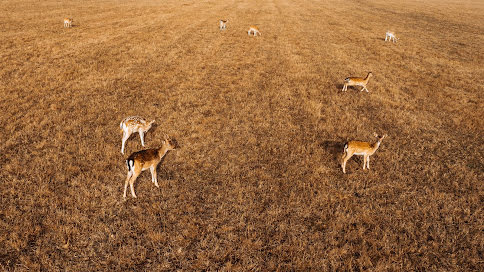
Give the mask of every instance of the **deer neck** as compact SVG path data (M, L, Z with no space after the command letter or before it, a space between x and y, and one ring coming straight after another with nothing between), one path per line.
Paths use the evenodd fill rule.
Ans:
M165 154L166 154L168 150L166 146L164 145L158 149L158 156L160 160Z
M381 140L380 140L376 142L373 147L372 154L377 151L377 150L379 147L381 143Z

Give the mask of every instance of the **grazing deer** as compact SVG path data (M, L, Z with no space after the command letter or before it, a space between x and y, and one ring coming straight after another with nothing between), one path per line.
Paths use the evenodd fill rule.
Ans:
M141 172L145 170L150 169L152 176L152 181L156 187L160 188L157 181L157 176L156 169L161 160L169 150L173 150L178 147L177 142L173 139L169 139L166 135L163 141L161 147L153 149L142 150L134 153L130 155L126 161L126 163L128 170L127 177L125 182L124 191L123 197L126 198L127 189L128 183L130 186L132 197L136 198L137 197L134 190L134 183Z
M226 29L226 25L228 21L229 20L220 20L219 24L220 24L219 28L221 29L219 30L224 30Z
M346 91L348 86L361 86L363 87L360 91L366 90L366 92L369 92L365 85L367 85L369 80L372 75L372 72L369 72L366 78L356 77L349 77L345 79L345 82L342 91Z
M248 31L248 35L250 36L252 32L253 34L253 36L257 36L257 34L261 35L261 34L257 27L253 26L250 26L249 30Z
M388 40L393 41L393 44L394 42L395 44L398 39L393 32L387 31L386 34L385 40L386 42Z
M72 25L73 19L69 18L65 18L64 21L64 27L72 27Z
M354 155L363 155L364 157L363 169L365 169L365 165L370 170L369 163L370 160L369 157L374 154L379 147L382 141L387 135L380 136L374 132L374 136L378 138L377 142L373 143L357 141L351 141L345 144L344 149L344 153L342 157L342 162L341 166L343 170L343 173L347 173L345 171L346 162Z
M142 117L136 116L130 116L126 118L120 123L120 128L123 133L121 153L124 154L125 143L127 139L128 140L132 133L134 133L138 132L140 136L142 146L144 147L145 146L144 141L144 133L146 133L152 126L152 124L156 121L154 120L148 123Z

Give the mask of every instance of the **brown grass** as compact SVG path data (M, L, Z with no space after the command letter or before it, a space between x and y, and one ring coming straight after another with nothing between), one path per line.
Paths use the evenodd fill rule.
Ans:
M477 0L463 1L440 0L417 1L355 0L190 1L186 0L56 1L6 0L0 2L0 167L0 270L84 271L89 270L290 270L461 271L484 270L483 251L484 110L483 87L484 2ZM168 153L157 174L161 189L154 187L148 170L136 180L137 199L121 197L126 171L118 125L125 116L137 114L158 122L146 135L147 148L160 145L164 132L177 139L181 149ZM362 170L362 157L354 157L348 163L346 176L338 165L345 140L373 140L372 132L389 134L371 160L371 171ZM368 71L373 71L366 94L350 87L346 93L340 93L345 76L365 76ZM138 134L127 141L127 155L141 148ZM401 40L396 44L384 43L385 31L393 30ZM247 38L248 25L258 26L264 36ZM226 32L218 31L218 19L229 19ZM63 27L63 17L74 18L71 30Z

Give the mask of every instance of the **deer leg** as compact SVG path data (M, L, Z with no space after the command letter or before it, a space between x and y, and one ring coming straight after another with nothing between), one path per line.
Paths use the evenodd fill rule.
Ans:
M346 173L345 169L347 160L345 159L342 164L343 173Z
M125 143L129 137L131 135L127 134L129 133L123 132L122 144L121 153L124 154Z
M157 181L157 171L155 166L154 169L154 173L155 185L158 189L159 187L159 185Z
M367 159L367 169L370 169L369 164L370 158L369 160L370 156L368 156Z
M137 198L137 197L134 190L134 183L137 178L141 172L141 170L137 171L135 170L133 175L129 181L131 193L132 195L132 197Z
M354 155L350 155L347 153L346 153L344 158L343 156L343 164L342 162L343 173L347 173L345 171L346 162Z
M155 186L159 188L159 186L157 180L157 175L156 166L153 166L150 168L152 176L152 181L155 185Z
M344 161L347 154L345 151L341 159L341 166L343 170L344 173L345 171L345 161Z
M152 165L150 168L150 170L152 177L152 182L153 184L155 180L154 179L154 173L153 172L154 170Z
M130 171L128 171L127 177L125 182L124 191L123 197L126 198L127 188L129 181L132 176L132 172Z
M156 187L160 187L159 186L157 182L157 173L156 168L157 167L153 166L151 167L150 168L150 169L152 177L152 183L154 183Z
M145 146L144 141L144 132L140 131L139 133L141 141L142 146L144 147Z
M367 156L365 155L364 154L363 161L363 169L367 168L366 167Z

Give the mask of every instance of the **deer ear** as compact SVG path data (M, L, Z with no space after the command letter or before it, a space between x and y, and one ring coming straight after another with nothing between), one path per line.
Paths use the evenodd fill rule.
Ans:
M378 134L375 132L372 134L376 137L378 137Z

